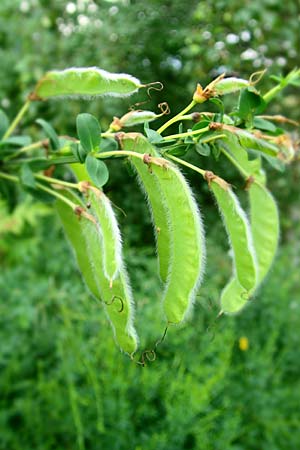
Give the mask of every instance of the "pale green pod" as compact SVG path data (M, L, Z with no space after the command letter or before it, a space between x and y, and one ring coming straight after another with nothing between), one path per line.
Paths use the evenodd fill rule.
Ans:
M91 187L88 190L88 196L91 206L90 212L93 214L96 219L99 232L102 236L103 256L103 264L104 274L111 284L116 277L120 269L122 257L121 255L122 249L120 230L110 201L103 192L95 188Z
M220 301L221 305L221 311L225 313L229 313L231 314L239 312L246 304L249 300L251 293L247 292L244 287L242 287L236 277L233 277L225 287L222 292Z
M170 260L170 235L168 219L168 212L162 192L156 176L151 172L144 162L137 158L131 158L131 162L135 168L138 174L138 180L140 185L146 196L151 214L156 243L156 248L158 260L160 277L163 282L166 282L169 270ZM121 147L126 150L135 151L138 153L155 154L155 150L143 135L135 133L121 134L119 140L120 138Z
M80 222L82 219L75 215L75 212L65 203L63 201L57 200L55 204L56 210L59 216L63 226L65 234L73 251L79 270L88 289L93 296L98 299L100 298L99 290L88 260L85 244L85 240ZM82 206L81 199L72 192L70 191L64 191L64 196L71 200L77 205ZM93 224L94 228L97 225Z
M123 128L124 127L129 127L141 124L143 124L146 122L150 122L154 120L160 116L151 111L139 110L135 110L137 111L131 111L126 114L120 118L120 122Z
M237 279L247 292L255 287L257 278L257 266L255 253L250 229L246 215L242 209L236 196L230 187L225 188L221 186L212 179L211 188L215 197L229 237L233 253L234 265Z
M169 228L171 234L170 259L170 263L168 277L164 295L164 309L168 322L173 323L179 323L185 318L192 306L202 278L205 260L204 231L199 211L191 190L182 174L177 168L161 158L153 158L153 163L150 168L157 177L167 205Z
M123 351L130 354L136 351L137 345L137 338L136 333L133 327L133 315L134 311L131 290L125 269L122 262L117 278L116 277L112 287L110 287L103 270L103 256L102 237L99 233L98 227L94 223L83 216L77 217L70 207L63 202L59 200L55 204L67 237L74 251L79 269L88 288L95 298L106 303L106 312L112 325L117 343ZM64 195L83 208L81 200L71 192L64 191Z
M87 219L82 225L84 231L85 243L90 258L92 271L96 280L100 292L101 298L105 304L106 312L112 326L117 343L124 352L131 354L135 352L137 348L137 336L133 326L134 312L134 305L130 286L126 270L121 260L121 266L112 286L110 286L104 274L103 261L103 249L101 239L97 231L96 227L92 227Z
M271 266L277 250L279 235L279 219L278 210L274 199L265 186L257 183L253 183L249 190L251 224L251 226L254 246L256 250L257 259L259 270L258 284L261 283L267 274Z
M227 77L229 78L224 78L220 80L215 84L214 84L213 88L215 95L220 96L225 95L239 91L250 86L250 82L247 80L242 79L234 77Z
M139 80L131 75L111 73L96 67L88 68L71 68L63 70L50 71L38 82L34 92L31 96L32 100L47 99L57 97L73 97L88 98L96 96L110 96L123 97L134 94L142 86Z
M251 222L251 228L253 240L253 244L255 248L258 267L258 276L256 285L248 292L240 284L237 278L232 278L222 292L221 297L221 311L228 313L235 313L240 311L254 294L259 285L265 278L271 266L277 250L279 235L279 218L276 204L272 196L265 186L254 182L251 186L249 191Z

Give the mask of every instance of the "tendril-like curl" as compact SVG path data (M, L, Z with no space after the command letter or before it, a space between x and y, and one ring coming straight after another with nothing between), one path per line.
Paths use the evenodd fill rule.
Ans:
M167 102L163 102L158 104L158 107L161 111L163 115L167 115L170 114L170 108Z
M104 302L107 306L111 306L117 298L119 300L121 304L121 308L117 311L120 313L124 310L124 302L122 298L120 296L114 295L110 301Z
M156 82L154 82L144 85L144 87L148 87L147 92L149 98L152 99L151 94L150 95L151 90L160 91L162 91L164 88L164 84L158 81Z

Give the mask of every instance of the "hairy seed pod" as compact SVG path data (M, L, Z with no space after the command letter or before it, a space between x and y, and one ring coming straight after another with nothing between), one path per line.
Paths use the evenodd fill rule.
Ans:
M186 316L192 306L201 281L204 268L205 259L204 232L200 214L192 193L185 179L179 170L172 164L161 158L152 158L151 169L157 178L167 206L170 238L170 263L167 282L164 295L164 309L168 322L173 323L180 323Z
M121 117L120 120L122 127L130 127L136 125L142 124L146 122L150 122L161 116L161 114L158 114L158 115L151 111L139 110L135 110L137 111L131 111Z
M153 223L159 267L159 271L160 277L163 282L166 282L168 274L170 261L170 236L168 220L168 212L162 192L156 176L151 172L144 162L136 158L131 158L131 162L136 170L138 175L139 184L144 192L148 201ZM131 133L123 134L119 133L119 139L121 146L124 150L134 151L140 153L149 153L153 155L156 154L155 150L143 135L136 133Z
M224 289L221 295L221 308L223 312L230 313L235 313L240 311L245 305L265 278L271 266L277 250L279 235L279 218L276 204L272 196L265 186L259 183L253 182L249 189L250 210L251 218L251 228L258 266L258 276L256 285L248 293L235 276Z
M251 293L247 292L243 286L241 286L237 278L233 277L225 287L222 292L220 301L221 305L221 311L225 313L233 314L238 312L246 305L249 300Z
M102 239L103 253L103 262L104 274L111 284L116 277L120 269L122 257L121 256L121 237L117 221L110 202L104 193L98 189L90 186L88 190L88 196L91 206L90 212L93 214L96 219Z
M55 204L56 210L59 216L63 226L65 234L73 251L79 269L86 285L91 294L97 299L99 299L99 290L88 260L86 249L84 244L84 237L79 222L83 218L79 218L72 209L62 201L58 200ZM71 191L64 191L64 196L66 197L78 205L83 206L80 198Z
M250 84L248 80L232 77L227 77L229 78L224 78L215 83L212 88L215 96L220 96L230 94L241 90L250 86Z
M91 227L90 223L86 220L82 225L85 238L85 243L91 263L91 268L99 288L101 298L105 305L106 312L112 326L117 343L124 352L131 354L137 350L137 336L133 326L134 312L134 306L130 284L125 267L122 260L118 274L114 280L113 285L110 286L104 274L103 259L103 248L101 238L98 233L96 227Z
M246 291L250 291L256 285L257 273L257 268L255 252L252 240L252 236L246 215L242 209L236 196L228 185L225 189L212 178L211 187L215 197L229 237L234 257L234 265L237 279Z
M33 100L41 100L56 97L88 98L96 96L107 96L125 97L134 93L142 86L139 80L131 75L110 73L96 67L88 68L71 68L60 71L58 70L47 72L45 76L38 82L34 92L30 97Z
M274 199L265 186L254 182L251 186L249 190L251 225L254 246L256 250L259 272L258 283L261 283L267 274L271 266L277 250L279 235L279 219L278 210Z
M56 203L56 208L63 225L66 235L74 251L79 269L88 288L95 298L103 301L106 305L106 312L111 322L117 343L123 351L130 354L136 351L137 345L137 337L133 325L133 303L131 291L125 268L122 262L118 275L117 275L111 288L104 274L102 237L96 224L89 220L87 220L85 216L77 217L69 206L59 200ZM63 194L82 207L84 206L80 199L71 192L65 191Z

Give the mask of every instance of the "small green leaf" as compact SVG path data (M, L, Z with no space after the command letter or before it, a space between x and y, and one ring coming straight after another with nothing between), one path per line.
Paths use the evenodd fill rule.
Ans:
M116 140L112 139L102 139L101 142L101 146L100 151L103 152L110 151L114 151L118 149L118 145Z
M185 155L187 152L189 146L183 145L177 145L173 147L166 151L166 154L168 154L179 157Z
M211 150L209 145L207 144L203 144L197 143L195 147L196 152L202 156L210 156Z
M160 143L163 139L161 135L157 132L156 131L149 128L145 128L145 132L148 138L149 142L153 144Z
M32 141L30 137L28 136L12 136L0 142L0 147L9 146L21 147L25 146L30 145Z
M45 133L49 139L52 150L57 150L60 148L60 144L59 139L57 134L53 128L49 123L42 119L37 119L36 122L38 124L42 127Z
M261 96L255 92L254 92L249 89L244 89L240 95L238 109L238 113L239 117L245 121L252 121L252 118L255 113L259 113L263 110L265 106L265 102Z
M99 151L99 149L101 138L101 129L97 119L92 115L87 113L83 113L78 115L76 120L77 132L81 144L86 153L93 151Z
M268 131L273 133L276 132L277 128L273 123L265 119L257 117L254 117L253 122L253 126L258 129Z
M87 155L87 153L81 145L82 144L72 143L71 146L71 150L76 159L81 163L84 163Z
M2 138L9 126L9 121L5 113L0 108L0 139Z
M32 171L28 164L23 164L21 167L20 175L20 179L23 186L28 187L34 189L36 188L36 182Z
M106 164L102 161L97 159L91 155L88 155L85 162L86 166L86 168L90 177L93 182L97 187L101 187L106 184L109 178L109 173Z

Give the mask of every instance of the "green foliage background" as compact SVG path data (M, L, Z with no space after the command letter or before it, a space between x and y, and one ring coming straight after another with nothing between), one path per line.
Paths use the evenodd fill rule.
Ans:
M297 270L300 255L299 194L300 166L296 163L284 173L268 170L271 187L279 202L282 230L281 247L272 272L253 303L240 316L221 318L214 324L219 293L230 272L226 238L207 190L201 186L198 179L191 179L202 208L208 236L208 265L205 284L197 302L194 315L186 326L169 330L165 341L158 347L157 360L143 368L135 365L119 353L101 307L87 297L56 219L47 207L28 203L7 222L4 204L0 203L0 343L0 450L92 449L176 450L180 449L219 450L297 449L300 441L299 374L300 285ZM299 4L293 0L239 1L213 0L188 2L152 0L147 2L119 1L2 0L0 4L0 105L12 118L37 80L47 69L94 65L110 70L131 73L145 82L160 80L166 85L163 93L152 93L152 100L144 107L153 109L161 101L167 101L174 113L188 103L197 81L204 83L223 71L247 77L253 71L268 67L271 74L286 73L299 63ZM160 313L161 288L157 277L150 217L146 210L143 197L126 165L112 161L110 165L111 178L107 191L114 202L127 213L119 216L126 248L126 257L136 293L138 328L143 335L142 348L151 347L162 334L164 326ZM147 100L147 95L120 102L116 99L85 103L76 101L35 105L23 123L34 137L38 132L31 119L41 116L50 120L61 134L74 132L76 115L80 112L93 111L105 127L114 115L122 115L134 101ZM299 93L289 88L273 108L299 120ZM234 170L221 161L217 168L239 187L240 183ZM243 336L249 339L249 349L241 352L238 341ZM212 160L202 160L203 166L212 169Z

